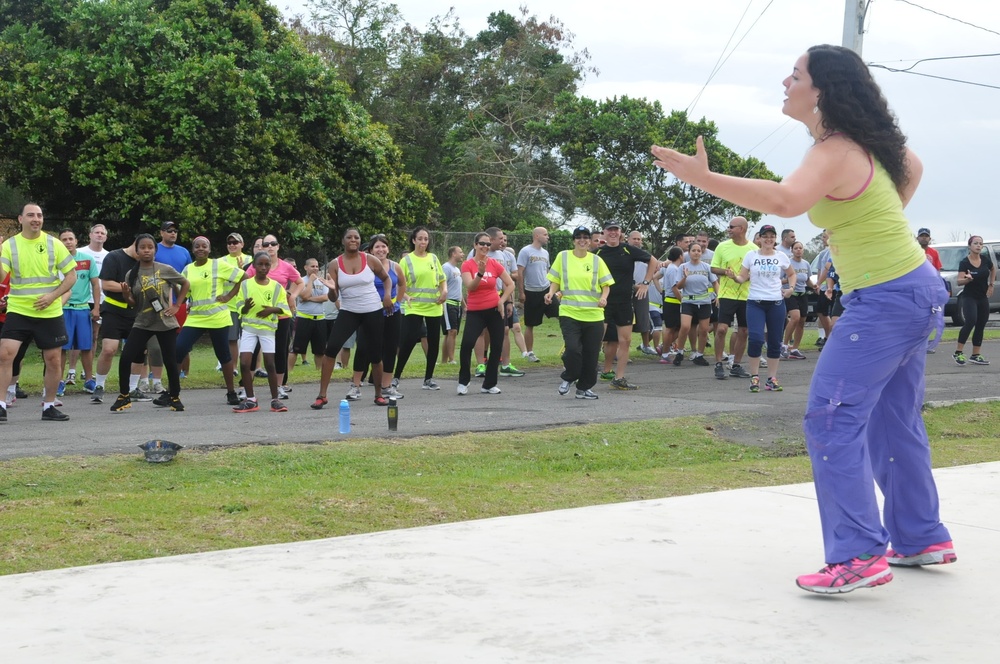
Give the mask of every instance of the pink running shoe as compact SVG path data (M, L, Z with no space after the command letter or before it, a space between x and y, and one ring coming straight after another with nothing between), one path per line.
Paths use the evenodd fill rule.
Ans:
M862 587L873 587L887 583L894 578L884 556L874 556L866 560L855 558L845 562L827 565L817 573L799 576L796 581L797 585L806 591L824 594L846 593Z
M886 557L889 565L906 567L955 563L957 559L952 540L931 545L915 555L906 556L891 549L887 550Z

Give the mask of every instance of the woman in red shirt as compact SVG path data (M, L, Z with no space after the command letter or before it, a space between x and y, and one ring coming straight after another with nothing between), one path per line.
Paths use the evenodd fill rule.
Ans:
M488 330L490 339L490 351L481 393L498 394L502 391L497 386L500 359L505 335L503 314L504 303L510 300L514 286L513 281L500 262L488 257L491 245L490 236L485 233L478 233L475 239L474 256L464 262L461 268L463 283L467 293L466 323L460 349L460 370L457 391L459 395L467 394L471 376L471 356L476 341L484 330ZM498 280L503 285L502 291L498 292L497 285Z

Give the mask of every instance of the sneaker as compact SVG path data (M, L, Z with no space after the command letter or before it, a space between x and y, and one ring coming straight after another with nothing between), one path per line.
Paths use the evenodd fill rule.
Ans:
M268 376L267 372L263 369L259 368L254 372L254 376L258 378L267 378Z
M64 381L64 385L76 385L76 374L73 370L67 374L66 380Z
M786 360L789 359L789 350L787 346L786 345L782 345L780 353L780 359Z
M716 379L722 380L726 380L726 373L725 368L722 362L717 362L715 365L715 369L714 371Z
M0 405L0 422L7 422L7 409L2 405Z
M808 358L798 349L796 348L789 350L788 355L788 359L797 360L804 360Z
M221 362L217 362L217 364L215 368L215 371L220 372L222 371L222 367Z
M379 395L374 398L374 404L378 406L388 406L389 401L384 395Z
M568 394L571 385L571 381L562 381L558 388L558 392L560 395L564 395Z
M233 408L233 413L245 413L256 412L260 409L256 400L243 400L238 407Z
M335 363L334 370L342 370L343 368L343 364L342 366L341 362L338 361Z
M170 406L171 398L169 394L164 393L157 396L157 397L151 400L154 405L161 407L165 407Z
M19 384L15 384L15 394L16 398L21 399L27 399L28 395L20 386Z
M301 361L301 365L304 366L309 366L309 362L306 358Z
M601 380L613 380L615 377L615 371L608 371L606 372L600 372L599 376Z
M821 348L825 345L826 341L826 337L818 337L815 343L816 347Z
M96 386L96 380L92 378L84 381L84 391L89 394L93 394L95 390Z
M440 386L432 379L425 379L422 384L422 389L431 390L440 390Z
M185 408L179 397L171 397L169 406L171 411L176 412L184 412Z
M468 392L468 386L460 383L457 386L457 394L460 395L466 395Z
M957 350L953 355L954 360L958 365L963 366L966 364L966 359L963 352Z
M390 387L382 389L382 395L389 399L400 400L404 398L404 395L399 392L395 387L390 386Z
M727 369L731 370L735 362L735 356L731 354L723 354L723 361Z
M130 395L126 394L126 395L119 394L114 403L110 408L111 412L121 412L131 407L131 400Z
M233 391L234 392L227 392L226 399L227 397L227 404L233 406L239 405L241 403L241 399L239 397L237 392Z
M166 390L163 385L161 381L155 380L151 385L150 391L158 394L162 394L166 392Z
M776 378L769 377L765 384L765 389L768 391L783 391L783 389Z
M700 354L692 358L692 363L701 366L710 366L709 362L704 355Z
M137 385L137 389L143 392L147 392L151 391L151 383L146 379L140 379Z
M637 390L638 386L630 383L626 377L623 377L619 379L612 380L610 385L613 389L622 390Z
M347 394L345 398L350 401L359 400L361 396L361 390L360 386L352 385Z
M488 394L500 394L501 392L500 387L494 386L490 388L484 388L486 387L481 388L481 393Z
M929 546L918 553L908 556L899 553L890 548L885 555L888 565L909 567L926 565L949 564L957 561L957 556L955 552L953 542L949 540Z
M730 370L730 377L746 378L750 378L750 374L738 363L734 363Z
M239 397L240 401L246 400L247 397L245 388L241 386L237 388L237 396Z
M67 421L71 418L60 411L54 406L50 406L42 412L41 419L44 421Z
M65 396L66 381L59 381L57 387L56 396L61 397Z
M272 399L270 405L270 412L287 412L288 410L286 406L282 403L280 399Z
M149 396L137 388L133 390L128 394L132 402L148 402L153 401L153 398Z
M600 397L591 390L587 389L588 390L577 390L575 396L576 399L596 400Z
M399 379L398 377L394 377L391 382L391 387L395 389L396 388L398 388L399 383Z
M502 366L499 371L499 374L504 376L517 377L524 376L524 372L519 370L512 364L507 364L509 365Z
M279 389L283 389L286 393L290 395L293 391L293 387L288 385L283 385L279 387L281 388Z
M991 363L980 354L973 354L968 357L968 362L978 365L988 365Z
M527 351L522 353L522 357L526 359L530 362L537 363L541 360L535 355L533 351Z
M289 397L289 393L287 389L283 386L278 386L278 398L282 400L287 400Z
M682 361L684 356L682 352L679 351L674 354L673 361L673 366L681 366Z
M99 404L103 403L104 391L104 387L95 385L95 387L91 397L91 403Z
M486 363L482 363L477 365L475 375L475 377L485 377L486 371Z
M16 394L13 388L7 393L6 403L10 406L14 405L17 399Z
M180 370L179 373L179 379L184 379L188 376L186 376L186 372L182 370Z
M796 580L797 585L806 591L825 594L847 593L861 587L875 587L892 581L893 575L884 556L873 556L866 560L855 558L845 562L827 565L817 573L799 576Z
M764 368L764 369L768 368L767 360L763 357L760 358L759 368Z
M642 353L648 355L657 355L656 351L652 347L640 345L637 349Z
M313 403L309 407L315 410L319 410L329 403L327 397L317 396Z
M750 380L750 384L749 391L752 393L758 393L760 390L760 381L758 375L751 375Z

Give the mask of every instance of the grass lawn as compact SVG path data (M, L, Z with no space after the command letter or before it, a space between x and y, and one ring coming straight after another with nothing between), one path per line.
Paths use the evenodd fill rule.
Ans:
M718 437L708 419L681 418L625 424L577 426L520 433L515 439L479 434L397 440L349 440L319 445L248 446L209 451L188 450L170 464L148 464L134 455L18 459L0 463L0 574L5 574L318 538L623 501L810 481L811 473L803 446L791 443L768 448L731 444ZM1000 460L1000 451L988 425L1000 419L1000 403L960 405L926 412L935 467Z

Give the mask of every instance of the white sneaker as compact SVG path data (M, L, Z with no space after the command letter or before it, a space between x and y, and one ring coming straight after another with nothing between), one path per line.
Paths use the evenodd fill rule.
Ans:
M335 363L334 370L339 370L343 369L343 365L338 361Z
M540 362L540 359L535 355L533 351L527 351L522 353L522 357L526 359L531 362L536 362L534 363Z
M278 390L278 398L282 400L286 400L290 397L285 387L279 385Z
M767 360L763 357L761 357L760 360L759 367L762 368L766 368L768 367Z
M481 393L488 394L500 394L501 392L500 387L494 386L490 388L481 388Z
M145 393L150 392L150 382L146 379L140 379L137 385L137 389Z
M359 400L361 396L361 390L360 386L356 386L352 385L350 389L345 398L350 401Z
M466 395L468 392L468 386L460 383L457 386L457 394L460 395Z

